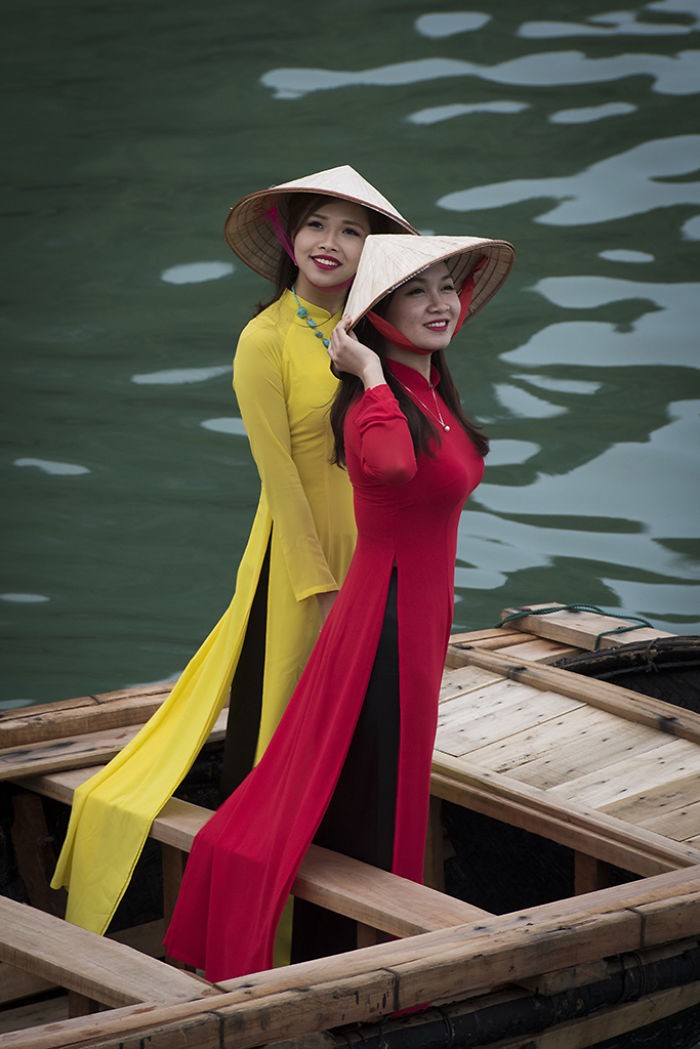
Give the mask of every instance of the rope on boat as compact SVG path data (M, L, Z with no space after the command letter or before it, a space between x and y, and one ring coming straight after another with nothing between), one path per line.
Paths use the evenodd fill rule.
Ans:
M499 628L512 621L529 616L540 616L563 611L582 612L589 612L602 615L610 615L610 613L596 606L585 604L573 603L575 604L559 605L538 609L524 609L510 614L497 623L495 627ZM626 620L630 625L621 626L600 632L595 639L594 650L598 650L602 638L607 636L635 630L641 625L653 629L653 624L644 618L618 614L615 617Z

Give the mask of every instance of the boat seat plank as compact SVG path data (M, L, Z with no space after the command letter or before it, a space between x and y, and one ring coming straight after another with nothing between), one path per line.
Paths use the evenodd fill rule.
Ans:
M41 979L73 991L111 1007L148 1002L185 1002L200 998L211 991L211 985L195 976L172 968L121 943L94 935L57 917L5 897L0 897L0 959Z
M347 916L356 921L395 936L405 937L489 916L488 912L429 888L377 869L360 861L311 845L302 863L292 890L293 894ZM170 798L153 823L149 837L182 852L189 852L196 833L212 815L212 811L177 798ZM69 805L76 787L98 769L73 770L25 780L21 784L27 788Z

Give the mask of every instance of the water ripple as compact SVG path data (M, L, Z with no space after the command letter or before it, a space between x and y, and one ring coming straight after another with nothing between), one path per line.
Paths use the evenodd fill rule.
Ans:
M447 210L460 212L493 208L540 198L558 199L562 203L534 219L540 223L555 225L588 225L648 212L654 208L700 203L700 182L680 182L658 181L693 173L700 168L700 135L685 135L650 141L596 163L572 176L531 179L517 179L449 193L437 201L438 206Z
M700 296L700 283L672 284L648 283L593 276L543 278L532 289L561 308L590 309L625 300L649 300L654 306L622 331L607 322L564 322L550 325L536 332L529 341L517 349L503 354L502 359L523 365L538 366L564 363L592 367L609 367L645 365L700 367L697 345L697 303Z
M48 474L58 476L74 476L87 474L91 472L87 467L76 464L47 460L36 458L20 458L15 460L13 465L20 467L34 467Z
M14 593L8 592L6 593L0 593L0 600L10 603L29 604L49 602L50 598L44 594L27 593Z
M459 12L455 13L443 13L420 16L415 23L416 31L421 35L432 38L442 38L465 32L471 32L479 30L491 20L491 15L474 12Z
M695 2L677 3L672 4L660 3L648 5L648 9L660 12L687 14L695 17L695 24L676 24L640 21L637 12L617 11L591 16L586 23L534 21L524 23L517 32L518 37L529 39L544 39L568 37L616 36L623 35L656 37L678 35L686 35L693 32L700 23L698 4Z
M591 107L584 107L559 111L550 115L548 119L550 123L559 124L576 124L591 123L617 116L627 115L637 111L637 106L623 102L609 103Z
M527 55L489 67L470 62L436 57L386 65L357 71L301 67L270 70L261 77L261 83L274 91L277 98L294 99L318 91L361 86L403 86L450 77L475 77L497 83L522 86L553 86L617 81L627 77L646 75L654 80L653 89L661 94L678 95L696 94L700 91L700 51L684 51L673 56L649 54L625 54L597 59L589 57L578 51L560 51Z
M234 272L234 266L231 262L202 261L174 266L167 269L161 274L161 280L167 283L178 285L193 283L201 283L219 279L229 275Z
M408 116L407 120L412 123L423 125L433 124L464 115L476 113L515 114L529 108L529 104L505 100L502 101L467 104L456 103L423 109Z
M225 366L215 366L204 368L185 368L164 370L150 373L136 374L131 377L132 382L139 385L178 385L202 382L231 373L231 365Z
M235 417L221 417L206 420L201 423L202 428L210 431L235 436L247 436L245 428L242 419Z
M606 450L596 458L562 475L539 474L533 483L525 487L482 484L478 491L478 502L493 512L522 515L555 515L563 513L580 518L603 516L644 522L644 530L649 536L667 539L696 535L700 499L697 487L687 482L697 471L697 430L700 413L700 401L673 402L668 408L672 421L652 433L646 442L622 442ZM650 501L648 491L651 477L654 484L654 499ZM629 563L627 558L616 563Z
M612 249L602 251L598 253L599 257L608 261L639 264L649 263L654 261L654 255L646 252L624 249Z

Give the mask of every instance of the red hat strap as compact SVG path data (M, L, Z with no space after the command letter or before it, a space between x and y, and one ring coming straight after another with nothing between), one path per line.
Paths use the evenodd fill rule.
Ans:
M395 345L423 355L429 355L432 351L418 347L413 343L395 327L375 312L370 310L365 316L378 332ZM458 295L460 302L460 310L454 334L460 330L466 319L473 297L475 285L475 275L485 265L487 258L483 257L469 274Z

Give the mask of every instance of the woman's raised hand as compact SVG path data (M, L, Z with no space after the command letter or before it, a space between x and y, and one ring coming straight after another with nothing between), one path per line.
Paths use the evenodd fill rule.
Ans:
M336 372L345 372L356 376L362 380L366 389L386 382L379 356L373 351L359 341L354 333L348 330L351 322L350 317L344 316L332 332L328 349L329 356Z

